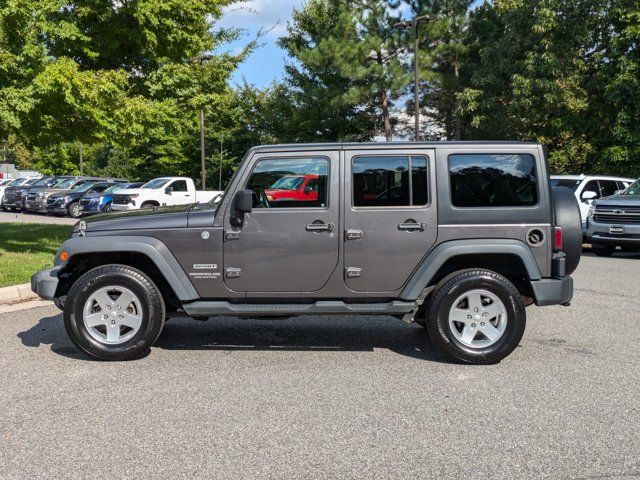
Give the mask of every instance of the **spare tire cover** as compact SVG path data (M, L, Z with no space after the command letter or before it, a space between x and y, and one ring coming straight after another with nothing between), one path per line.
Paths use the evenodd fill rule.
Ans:
M582 234L581 217L579 205L574 193L569 188L563 187L552 187L552 197L555 214L555 225L561 227L563 232L563 246L562 250L566 256L566 274L570 274L574 272L579 264L582 251L582 242L583 238Z

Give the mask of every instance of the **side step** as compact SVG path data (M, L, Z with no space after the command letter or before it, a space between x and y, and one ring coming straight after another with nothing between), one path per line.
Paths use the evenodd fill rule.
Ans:
M231 316L246 315L329 315L352 314L404 314L411 313L416 307L416 302L395 301L383 303L351 303L347 304L341 301L319 301L309 304L234 304L224 301L197 301L183 305L184 311L191 316L210 316L227 315Z

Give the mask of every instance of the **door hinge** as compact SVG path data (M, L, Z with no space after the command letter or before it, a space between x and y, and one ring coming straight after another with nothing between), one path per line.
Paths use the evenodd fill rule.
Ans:
M225 232L225 239L228 240L236 240L240 238L240 235L241 231L239 230L228 230L226 231Z
M347 267L346 270L346 278L356 278L361 277L362 271L362 269L357 267Z
M362 230L351 229L347 229L345 233L345 236L346 240L351 240L360 239L364 236Z
M237 278L241 277L241 269L239 268L229 267L225 269L225 278Z

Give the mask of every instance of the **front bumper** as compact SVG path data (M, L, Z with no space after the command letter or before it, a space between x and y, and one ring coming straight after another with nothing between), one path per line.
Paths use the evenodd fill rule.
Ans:
M46 213L47 209L46 204L46 200L42 200L28 201L28 199L25 203L25 205L24 209L30 212L39 212Z
M50 300L54 299L59 281L58 275L62 267L58 266L50 269L42 270L35 273L31 278L31 290L44 300Z
M61 215L65 215L68 213L65 205L55 205L53 206L47 206L46 209L47 213L50 214Z
M93 204L82 205L81 207L81 211L82 215L87 215L103 213L103 210L105 206L104 204L95 203L95 204L91 203Z
M640 246L640 224L625 224L603 223L599 223L590 218L588 222L587 235L586 233L588 243L616 245L627 245ZM617 233L613 234L609 232L611 226L623 226L624 232L619 234Z
M113 211L127 211L134 210L138 207L132 204L118 204L112 203L111 207Z
M546 278L530 282L533 290L535 304L538 306L561 305L569 304L573 295L573 279L569 275L561 278Z
M24 203L22 199L23 198L18 198L14 197L8 198L5 196L3 199L2 203L5 207L13 209L23 209L24 207Z

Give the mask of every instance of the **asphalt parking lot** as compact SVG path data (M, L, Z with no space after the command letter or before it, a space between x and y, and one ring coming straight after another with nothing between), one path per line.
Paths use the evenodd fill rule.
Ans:
M640 255L602 259L587 254L575 275L576 291L572 307L528 308L528 327L520 347L499 365L477 367L450 363L433 352L421 327L386 318L313 317L274 321L223 319L204 323L181 319L171 320L151 354L140 360L121 363L92 362L78 353L67 338L57 309L46 307L0 315L0 479L29 478L526 478L619 479L640 477L640 318L638 314Z

